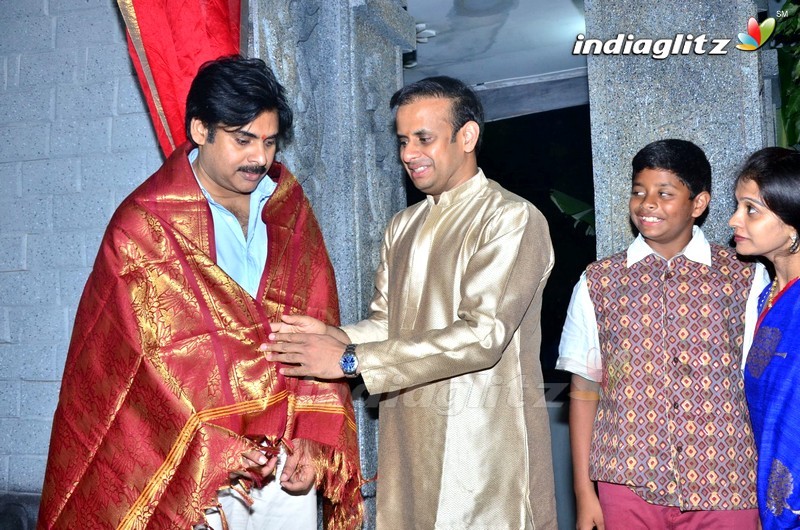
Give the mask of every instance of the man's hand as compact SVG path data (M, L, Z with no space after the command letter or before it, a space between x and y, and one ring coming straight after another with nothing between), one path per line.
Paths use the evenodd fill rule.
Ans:
M312 317L301 315L281 315L281 322L271 322L270 326L273 332L282 334L289 333L325 334L328 326L323 322Z
M305 494L315 485L317 476L316 463L314 457L314 443L304 439L295 439L293 442L295 450L292 454L288 455L280 477L280 484L286 490L292 493Z
M249 472L261 478L262 481L274 473L278 460L277 455L268 457L260 450L253 450L242 454L242 461ZM238 474L243 477L248 476L244 473L233 473L231 479L236 478Z
M286 365L278 370L282 375L297 377L310 376L322 379L337 379L345 376L338 363L345 349L346 344L329 335L297 333L273 333L269 335L270 344L261 345L260 349L267 352L268 360Z

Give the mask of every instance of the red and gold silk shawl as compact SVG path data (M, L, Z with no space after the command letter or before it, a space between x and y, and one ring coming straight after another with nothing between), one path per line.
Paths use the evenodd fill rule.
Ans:
M278 186L261 213L268 227L268 259L257 302L216 265L210 209L198 186L187 159L189 145L184 145L152 176L123 202L109 224L79 306L54 421L38 528L128 528L185 529L202 520L205 508L215 505L217 490L228 485L228 472L241 469L241 453L256 447L252 439L265 436L271 442L301 438L317 441L323 450L319 458L325 469L320 491L326 500L326 526L333 529L358 527L363 514L357 441L349 388L345 383L284 378L257 348L269 334L269 321L284 313L304 313L337 325L339 316L333 271L316 220L297 180L278 162L269 171Z
M184 122L186 95L200 65L221 56L238 54L240 49L241 0L117 0L127 31L129 52L140 81L160 146L167 157L186 140Z

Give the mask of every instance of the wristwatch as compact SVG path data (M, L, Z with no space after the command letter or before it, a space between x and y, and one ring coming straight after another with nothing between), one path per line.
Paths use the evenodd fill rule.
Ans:
M353 344L348 344L339 361L339 365L346 377L352 378L357 376L358 364L358 360L355 349L357 345Z

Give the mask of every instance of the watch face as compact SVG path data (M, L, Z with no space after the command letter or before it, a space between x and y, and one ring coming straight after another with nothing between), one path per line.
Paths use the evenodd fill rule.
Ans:
M345 374L349 375L353 373L353 368L355 368L353 360L353 353L345 353L342 357L341 361L339 361L339 366L341 364L342 370Z
M347 352L341 357L340 362L340 366L343 372L347 375L353 375L357 367L356 359L354 354Z

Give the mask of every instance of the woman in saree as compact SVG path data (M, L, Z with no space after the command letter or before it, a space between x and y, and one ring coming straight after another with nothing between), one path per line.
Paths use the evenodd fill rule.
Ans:
M728 224L734 229L735 248L740 255L763 257L772 264L775 276L759 297L759 317L752 346L747 357L745 368L745 388L758 455L757 486L760 517L764 530L800 528L800 282L800 252L800 152L788 149L772 147L755 152L747 161L737 177L735 191L737 207Z

